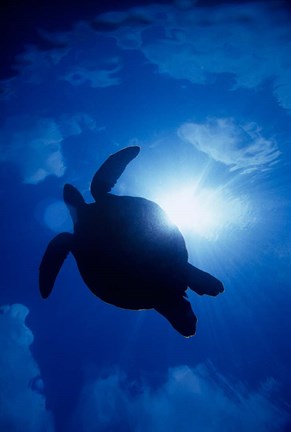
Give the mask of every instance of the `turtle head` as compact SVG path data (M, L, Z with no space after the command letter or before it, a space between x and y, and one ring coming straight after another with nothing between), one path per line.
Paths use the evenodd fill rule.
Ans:
M69 184L65 184L64 187L63 191L63 195L64 201L67 206L69 210L74 224L76 223L77 219L78 211L84 206L85 202L83 197L79 191L73 186Z

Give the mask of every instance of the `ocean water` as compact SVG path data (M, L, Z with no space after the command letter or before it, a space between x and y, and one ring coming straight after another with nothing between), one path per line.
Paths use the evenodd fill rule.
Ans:
M1 282L0 303L0 431L7 432L222 432L287 432L291 430L291 315L290 266L291 242L290 151L291 129L291 10L287 1L130 1L36 2L23 0L1 5L2 45L0 111ZM38 269L47 244L57 234L74 230L71 216L63 200L63 185L69 182L78 189L88 203L95 202L90 192L90 183L95 172L111 154L133 144L141 147L140 153L127 167L112 190L112 194L144 197L159 204L183 234L191 263L221 280L226 290L215 298L186 291L198 320L196 336L184 338L155 310L134 311L118 308L102 301L91 293L82 280L72 254L64 261L49 299L42 299L38 288Z

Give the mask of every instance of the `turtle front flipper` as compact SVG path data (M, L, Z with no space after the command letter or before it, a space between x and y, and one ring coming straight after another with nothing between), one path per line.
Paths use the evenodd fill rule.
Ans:
M201 270L188 263L187 266L187 283L190 289L197 293L197 294L201 295L205 294L211 296L216 296L224 291L223 283L216 278L208 273Z
M39 269L39 287L42 298L47 298L50 294L52 290L57 276L62 265L64 261L71 249L72 239L72 234L68 233L61 233L54 237L50 242L42 259Z
M90 189L93 197L97 201L101 195L108 193L114 186L118 179L121 175L130 161L135 158L138 154L141 149L137 146L129 146L111 155L101 166L95 174L92 180Z

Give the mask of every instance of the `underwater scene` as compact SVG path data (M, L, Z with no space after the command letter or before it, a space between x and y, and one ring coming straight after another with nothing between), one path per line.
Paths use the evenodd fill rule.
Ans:
M291 3L283 0L246 0L66 1L18 0L1 4L0 139L1 256L0 315L0 432L291 432Z

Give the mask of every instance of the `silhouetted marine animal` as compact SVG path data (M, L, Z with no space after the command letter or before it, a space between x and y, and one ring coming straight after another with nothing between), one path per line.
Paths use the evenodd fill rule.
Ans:
M215 296L224 290L222 283L213 276L196 268L189 263L187 251L183 237L178 228L169 221L165 213L156 203L140 197L118 196L109 193L129 162L137 156L140 150L138 146L130 146L110 156L97 171L91 183L91 191L96 203L86 204L81 194L73 185L65 184L63 194L64 200L70 211L74 224L74 233L60 233L49 244L40 265L39 284L42 297L47 298L51 292L58 273L68 253L72 252L84 282L94 294L104 301L119 307L129 309L154 309L166 318L177 331L186 337L194 335L196 330L196 317L187 298L186 292L187 286L200 295L205 294Z

